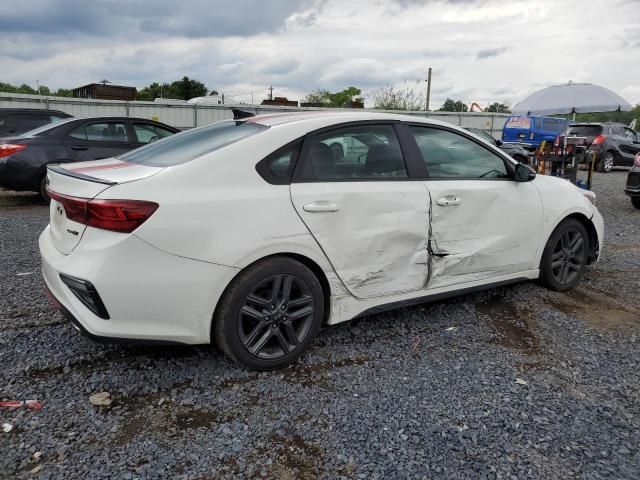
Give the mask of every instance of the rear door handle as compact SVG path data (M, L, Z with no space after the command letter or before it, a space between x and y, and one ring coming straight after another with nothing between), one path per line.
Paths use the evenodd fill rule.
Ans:
M458 205L461 203L461 199L458 197L452 195L450 196L441 197L441 198L437 200L437 204L441 206L453 206Z
M315 201L308 204L303 205L303 210L307 212L335 212L339 210L339 206L335 203L327 201Z
M73 150L77 151L81 151L88 150L89 147L88 146L76 145L72 145L70 148Z

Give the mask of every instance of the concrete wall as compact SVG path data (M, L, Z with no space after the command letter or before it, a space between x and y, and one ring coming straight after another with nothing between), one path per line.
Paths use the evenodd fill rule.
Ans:
M206 105L132 101L132 102L44 96L8 93L0 93L0 108L48 108L62 111L78 117L97 116L129 116L156 120L182 129L186 129L219 121L233 118L231 108L239 108L257 113L280 113L290 111L303 111L325 110L321 108L311 108L244 105ZM499 138L504 124L508 115L492 113L464 113L415 111L401 113L437 119L461 126L478 128L486 131ZM339 109L347 111L351 109Z

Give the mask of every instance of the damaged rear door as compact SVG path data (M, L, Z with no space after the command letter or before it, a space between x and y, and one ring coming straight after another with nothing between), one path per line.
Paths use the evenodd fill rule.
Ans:
M298 214L325 253L340 278L350 293L361 298L423 289L428 275L428 255L427 246L429 202L426 186L418 179L411 180L398 140L394 126L390 124L369 124L354 126L346 126L307 137L291 187L292 201Z
M429 239L432 267L428 288L452 285L513 274L538 268L534 264L543 221L543 210L538 190L530 183L515 182L509 163L499 155L475 139L446 128L411 126L410 128L426 166L428 178L425 182L430 195L431 215L431 227Z

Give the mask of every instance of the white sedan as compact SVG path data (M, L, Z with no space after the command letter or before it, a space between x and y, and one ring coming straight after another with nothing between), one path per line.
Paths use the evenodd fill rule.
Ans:
M49 166L50 223L40 237L43 274L51 299L75 327L92 338L190 344L216 343L229 357L252 369L266 370L286 366L307 349L323 324L333 324L374 312L534 278L554 290L570 290L581 278L587 265L598 258L603 237L603 220L595 206L595 197L558 178L539 176L482 139L449 124L417 117L368 113L300 112L224 121L175 135L113 159Z

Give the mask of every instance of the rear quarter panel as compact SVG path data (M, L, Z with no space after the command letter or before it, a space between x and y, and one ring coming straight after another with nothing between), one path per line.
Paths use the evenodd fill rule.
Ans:
M289 185L270 185L257 172L254 165L281 146L303 135L307 129L296 126L275 126L264 132L185 164L170 167L148 179L115 186L101 194L100 198L119 198L151 200L159 203L160 207L148 221L135 231L135 235L154 246L172 254L227 266L242 268L263 257L279 253L292 253L306 256L314 261L326 272L332 271L330 264L292 206Z

